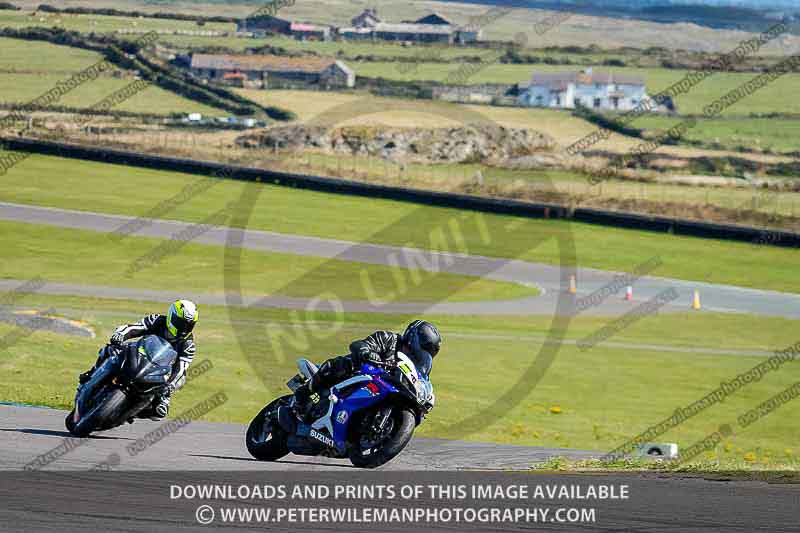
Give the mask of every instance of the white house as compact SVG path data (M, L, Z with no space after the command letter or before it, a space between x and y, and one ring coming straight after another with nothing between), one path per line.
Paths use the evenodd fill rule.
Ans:
M545 73L534 72L529 82L520 84L518 100L519 104L525 106L573 109L580 105L587 108L606 110L633 110L644 100L649 99L642 77L603 72L595 72L590 68L579 72Z

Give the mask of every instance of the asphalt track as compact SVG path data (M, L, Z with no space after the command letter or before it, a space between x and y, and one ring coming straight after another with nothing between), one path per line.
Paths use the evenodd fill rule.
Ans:
M87 439L68 439L63 427L64 411L0 405L0 531L27 532L143 531L154 532L235 530L240 531L406 531L410 528L421 531L677 531L686 532L749 531L795 532L800 514L800 485L781 484L660 474L546 474L515 473L553 455L585 457L593 454L580 451L421 439L415 439L399 457L377 472L354 469L347 461L289 456L279 462L267 463L251 460L243 445L244 426L193 422L134 455L136 441L160 425L146 420ZM369 497L287 500L187 499L172 495L172 486L182 487L214 484L236 486L310 486L416 484L422 486L527 485L596 487L600 485L627 486L628 499L587 500L583 499L450 499L424 494L411 502ZM409 506L428 509L481 507L536 509L567 507L595 510L594 521L577 523L504 523L490 524L456 522L386 523L311 523L307 520L293 523L218 523L222 507L385 508ZM39 455L56 450L71 442L69 450L41 468L21 470ZM196 511L204 503L216 508L217 523L198 525Z
M81 439L82 444L47 466L46 470L88 470L110 456L120 456L120 461L114 470L201 470L332 470L353 469L349 461L315 457L288 456L284 461L264 464L251 458L244 445L245 425L195 421L165 438L162 442L132 456L127 447L160 426L161 422L138 420L134 422L87 439ZM584 458L602 455L597 453L565 449L521 446L416 438L401 455L384 468L391 470L444 470L477 469L505 470L526 469L553 456ZM63 443L70 436L64 428L65 411L54 409L0 405L0 470L20 470L40 454L45 454Z
M241 246L248 249L337 259L362 263L387 265L398 260L431 270L537 286L544 292L541 296L508 301L409 303L343 302L345 311L408 313L422 311L433 314L520 315L553 315L557 310L557 303L564 286L561 269L557 266L520 261L450 253L430 252L413 249L253 230L241 230L209 225L193 233L193 243L224 246L231 231L241 237ZM795 318L800 318L800 295L722 285L645 276L635 281L634 302L650 300L667 289L674 289L679 296L663 307L662 312L684 310L690 307L695 289L701 292L704 310ZM183 231L197 230L197 225L178 221L151 219L6 203L0 202L0 219L108 233L112 233L128 223L143 222L135 235L170 240ZM100 297L164 300L161 292L142 289L88 286L69 284L47 284L38 291L47 294L90 295ZM577 268L578 297L585 296L614 282L621 273L585 268ZM570 308L564 311L576 315L580 313L618 315L632 309L633 303L622 301L620 293L607 298L598 305L581 310ZM278 297L243 297L243 304L287 308L305 308L309 299ZM200 303L225 304L225 295L191 294ZM6 280L0 284L0 290L16 287L20 281Z
M138 441L165 423L141 421L86 439L70 439L63 426L64 410L0 405L0 486L0 531L167 531L207 531L219 528L197 525L192 516L197 503L169 501L164 484L171 479L186 479L187 474L202 483L228 476L228 480L284 481L307 474L303 482L361 480L364 474L343 460L289 456L273 464L254 461L244 448L242 425L193 422L138 453L131 452ZM456 471L467 476L480 469L479 479L503 482L514 479L572 483L629 483L633 497L629 502L604 502L598 505L599 516L596 524L527 524L482 526L382 524L380 531L423 530L472 531L529 530L576 531L797 531L800 505L800 486L733 481L715 481L675 476L607 474L548 477L510 474L556 456L587 459L600 452L416 438L400 456L380 470L382 475L441 483ZM553 314L563 284L558 266L453 254L439 254L439 270L538 286L544 291L541 297L505 302L473 302L437 304L346 302L346 309L351 311L497 314ZM635 283L636 300L646 300L671 287L680 295L665 311L687 309L695 288L702 292L705 310L800 318L800 297L796 295L644 276ZM386 264L389 255L428 253L416 250L248 230L242 233L242 246L251 249L333 258L370 264ZM136 218L0 203L0 219L110 233ZM141 289L57 283L46 283L37 293L162 301L175 295ZM377 530L372 525L235 525L238 530ZM617 273L579 268L579 297L613 282ZM192 224L162 220L149 220L136 235L169 239ZM634 307L616 295L582 312L617 315ZM245 298L242 304L294 308L305 307L305 298ZM211 226L192 240L201 244L224 245L231 229ZM190 295L204 304L226 304L225 294ZM24 467L44 455L49 458L42 472L23 472ZM0 290L16 289L21 281L2 280ZM94 469L117 471L99 479L86 472ZM757 355L752 353L709 349L707 353ZM374 483L380 479L373 476L362 480ZM642 345L643 350L666 348ZM361 504L391 505L381 501ZM435 507L442 502L420 502Z

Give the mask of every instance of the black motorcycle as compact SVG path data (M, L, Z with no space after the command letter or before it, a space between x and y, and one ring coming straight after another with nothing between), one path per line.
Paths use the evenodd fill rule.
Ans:
M167 386L177 354L167 341L155 335L149 335L120 346L108 345L112 353L94 372L90 380L80 386L76 395L74 409L66 416L65 423L68 432L77 437L86 437L93 432L107 430L121 425L151 408L154 399Z

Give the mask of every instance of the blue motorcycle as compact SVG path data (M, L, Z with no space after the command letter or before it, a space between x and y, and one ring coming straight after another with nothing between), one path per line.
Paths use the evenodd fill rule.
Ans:
M397 367L386 368L364 363L357 374L317 394L304 420L295 416L294 395L288 395L278 398L264 407L249 425L246 436L246 448L255 459L266 461L275 461L291 452L299 455L347 458L357 467L376 468L396 457L410 441L414 431L434 405L435 398L429 377L432 363L428 354L413 359L399 352ZM296 362L300 372L286 384L293 392L310 379L319 369L305 358Z

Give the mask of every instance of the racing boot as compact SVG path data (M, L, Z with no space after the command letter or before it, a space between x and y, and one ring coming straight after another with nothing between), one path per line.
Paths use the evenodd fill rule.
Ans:
M86 372L79 374L78 382L79 380L79 385L82 385L89 381L91 378L97 367L93 367Z
M158 421L163 419L168 415L171 398L171 395L167 393L159 396L155 398L152 407L154 416L151 416L150 419L154 421Z
M295 400L294 411L295 416L304 422L307 422L312 404L311 398L313 394L312 388L312 384L310 381L297 388L294 392L294 396Z

